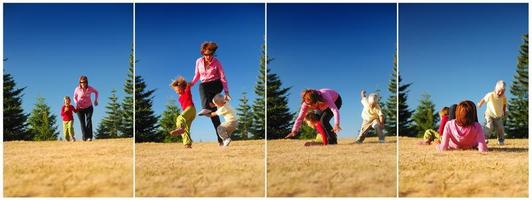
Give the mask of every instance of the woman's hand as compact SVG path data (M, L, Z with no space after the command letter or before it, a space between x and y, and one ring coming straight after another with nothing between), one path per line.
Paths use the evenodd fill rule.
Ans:
M286 137L285 135L285 139L289 139L293 138L298 134L296 132L293 132L289 133Z
M342 130L340 126L339 125L335 125L333 128L333 132L338 133Z
M95 100L94 102L95 106L98 106L98 100Z

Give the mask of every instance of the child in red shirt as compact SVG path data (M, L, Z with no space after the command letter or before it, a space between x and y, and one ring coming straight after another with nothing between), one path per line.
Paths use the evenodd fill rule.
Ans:
M73 106L71 105L71 101L69 96L65 96L64 99L64 104L61 109L61 114L63 122L63 129L65 140L74 142L76 140L74 136L73 119L73 112L77 112L77 109Z
M192 95L190 89L191 84L186 82L183 76L179 77L170 84L170 86L179 96L179 102L183 111L176 119L176 129L170 132L171 135L182 135L182 141L186 148L191 148L192 140L190 135L190 131L192 122L195 118L196 114L196 110L192 100Z

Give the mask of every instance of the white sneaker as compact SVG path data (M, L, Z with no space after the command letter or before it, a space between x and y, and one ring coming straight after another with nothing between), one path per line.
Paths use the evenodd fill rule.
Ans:
M227 139L223 139L223 146L229 146L230 142L231 142L231 138L225 138Z
M379 143L385 143L385 141L383 140L379 140Z

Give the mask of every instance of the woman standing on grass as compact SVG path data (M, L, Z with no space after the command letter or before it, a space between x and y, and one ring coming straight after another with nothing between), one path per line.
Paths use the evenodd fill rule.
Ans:
M79 85L75 88L74 95L74 101L76 105L77 114L80 121L82 136L82 141L92 141L93 134L92 131L92 119L93 109L91 97L91 93L95 93L95 98L94 105L97 106L98 104L98 91L94 88L88 85L88 78L85 76L81 76L79 80Z
M230 97L225 74L221 62L215 57L215 53L218 47L216 43L209 41L202 43L200 50L202 56L196 60L195 71L195 75L190 83L192 88L198 80L202 80L199 89L202 109L198 115L202 115L210 117L215 130L219 145L223 145L223 140L219 135L217 129L221 123L218 115L212 116L209 114L217 110L216 106L212 102L213 97L225 90L225 100L230 100Z
M320 124L326 132L328 144L337 144L337 139L336 134L341 130L340 123L340 115L339 110L342 104L342 100L338 92L334 90L330 89L321 89L317 90L313 89L305 89L302 94L302 102L300 111L298 116L295 122L291 132L284 138L291 138L297 135L302 122L306 115L309 109L313 110L317 110L321 111L320 116ZM334 115L335 120L334 127L329 122Z

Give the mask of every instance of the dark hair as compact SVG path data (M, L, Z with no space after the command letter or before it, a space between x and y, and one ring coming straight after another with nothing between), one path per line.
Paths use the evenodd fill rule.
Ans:
M449 120L452 120L456 118L456 110L457 104L454 104L450 106L449 109Z
M216 51L218 47L216 43L211 41L206 41L202 43L200 49L200 54L205 56L204 51L208 48L212 49L212 54L213 56Z
M307 120L314 123L314 122L318 122L320 120L321 116L319 112L317 111L312 110L312 111L307 112L306 117L305 115L305 120Z
M317 90L309 89L307 89L303 91L301 95L302 97L302 103L305 103L305 100L307 100L311 103L309 104L314 104L319 102L323 102L324 101L323 98Z
M456 123L460 126L469 126L476 122L478 119L477 120L476 104L471 101L466 100L459 103L456 109Z
M81 82L84 81L85 81L88 87L89 82L88 81L88 80L87 76L82 75L81 77L80 75L79 81L79 85L81 88Z

